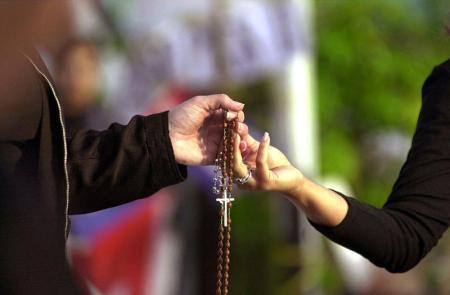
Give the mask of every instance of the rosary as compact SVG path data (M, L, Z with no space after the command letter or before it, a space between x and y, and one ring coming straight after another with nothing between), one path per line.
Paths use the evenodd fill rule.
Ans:
M234 199L232 194L234 181L240 184L245 184L251 176L251 170L245 178L233 178L234 147L234 138L237 125L237 119L231 122L227 122L227 111L224 111L224 115L223 124L224 128L222 141L223 147L215 161L215 165L213 183L213 193L221 197L216 199L220 204L221 208L220 213L220 220L218 242L217 265L217 272L216 295L227 295L229 290L230 280L230 271L231 227L231 210Z

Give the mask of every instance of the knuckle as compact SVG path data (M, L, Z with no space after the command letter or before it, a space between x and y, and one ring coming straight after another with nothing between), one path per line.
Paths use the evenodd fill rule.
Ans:
M218 95L219 99L223 101L227 101L230 100L230 97L226 94L223 93Z
M196 104L203 102L203 97L201 96L196 96L192 98L192 102Z

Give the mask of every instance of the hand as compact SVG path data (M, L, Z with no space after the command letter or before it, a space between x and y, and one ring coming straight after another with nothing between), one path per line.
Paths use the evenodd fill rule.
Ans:
M317 224L325 226L335 226L341 223L348 212L348 205L345 199L338 194L315 183L304 177L302 173L290 164L287 158L282 152L275 148L270 146L270 137L266 132L260 143L254 139L246 132L235 137L234 158L234 174L238 177L245 177L248 172L248 167L254 170L253 175L246 184L241 187L248 189L280 192L287 196L296 206L304 212L309 219ZM244 151L242 155L240 151ZM242 136L242 143L240 140Z
M221 95L199 96L195 97L185 102L169 112L169 133L174 151L176 161L181 164L188 165L212 165L219 149L223 135L223 114L224 110L228 110L227 119L230 121L237 118L239 122L238 129L241 135L245 136L249 129L241 122L245 121L243 112L244 104L234 101L226 95L220 94Z
M270 191L275 191L283 193L289 196L293 195L303 185L304 179L303 174L291 164L283 153L270 145L270 137L266 131L260 143L253 138L247 133L240 135L236 135L234 151L234 174L238 177L245 177L248 173L248 168L252 169L252 178L242 187L246 189ZM243 144L241 144L241 136L245 147L243 155L240 154L243 149Z

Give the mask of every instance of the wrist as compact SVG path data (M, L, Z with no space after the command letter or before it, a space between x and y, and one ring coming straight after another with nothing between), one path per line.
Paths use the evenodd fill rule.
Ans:
M170 133L169 131L169 135L172 145L175 161L179 164L188 166L192 164L192 159L187 158L186 156L187 156L185 152L182 151L187 148L186 147L186 142L181 139L176 135L178 134Z
M174 138L176 137L174 137L169 134L172 145L174 156L175 157L175 161L179 164L186 165L185 161L182 158L179 151L181 149L179 148L180 144L179 141Z
M293 200L297 203L299 203L299 201L303 199L305 185L306 179L303 174L299 171L298 172L299 176L295 183L294 187L284 192L285 195L289 198Z
M180 153L181 147L181 145L180 140L174 127L171 118L171 113L173 112L169 112L168 117L168 129L169 137L171 142L175 160L178 164L186 165L185 161L186 160L182 158L182 153Z

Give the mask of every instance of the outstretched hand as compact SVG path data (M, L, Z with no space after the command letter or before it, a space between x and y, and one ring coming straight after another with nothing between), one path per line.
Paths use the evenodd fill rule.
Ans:
M266 132L260 142L255 140L247 133L243 135L236 135L234 152L234 174L240 177L245 177L248 173L248 169L252 169L252 176L243 188L252 190L275 191L289 195L301 185L304 179L303 174L293 166L282 152L270 145L270 137ZM241 154L242 147L241 140L241 136L246 146L245 151Z
M274 191L282 193L304 212L309 219L317 224L325 226L336 226L342 222L348 212L348 205L345 199L335 192L325 188L309 180L297 169L291 164L283 153L270 145L270 136L266 133L260 142L254 139L246 132L241 135L237 135L235 140L234 155L234 175L240 178L245 178L248 174L248 169L252 169L253 172L247 183L241 186L245 189L269 191Z
M212 165L214 161L221 144L221 140L223 136L223 122L224 110L228 111L226 119L230 121L238 118L238 133L245 137L249 129L241 122L245 121L243 112L244 104L234 101L226 95L220 94L221 95L199 96L195 97L181 104L169 112L169 133L174 151L176 161L181 164L188 165Z

